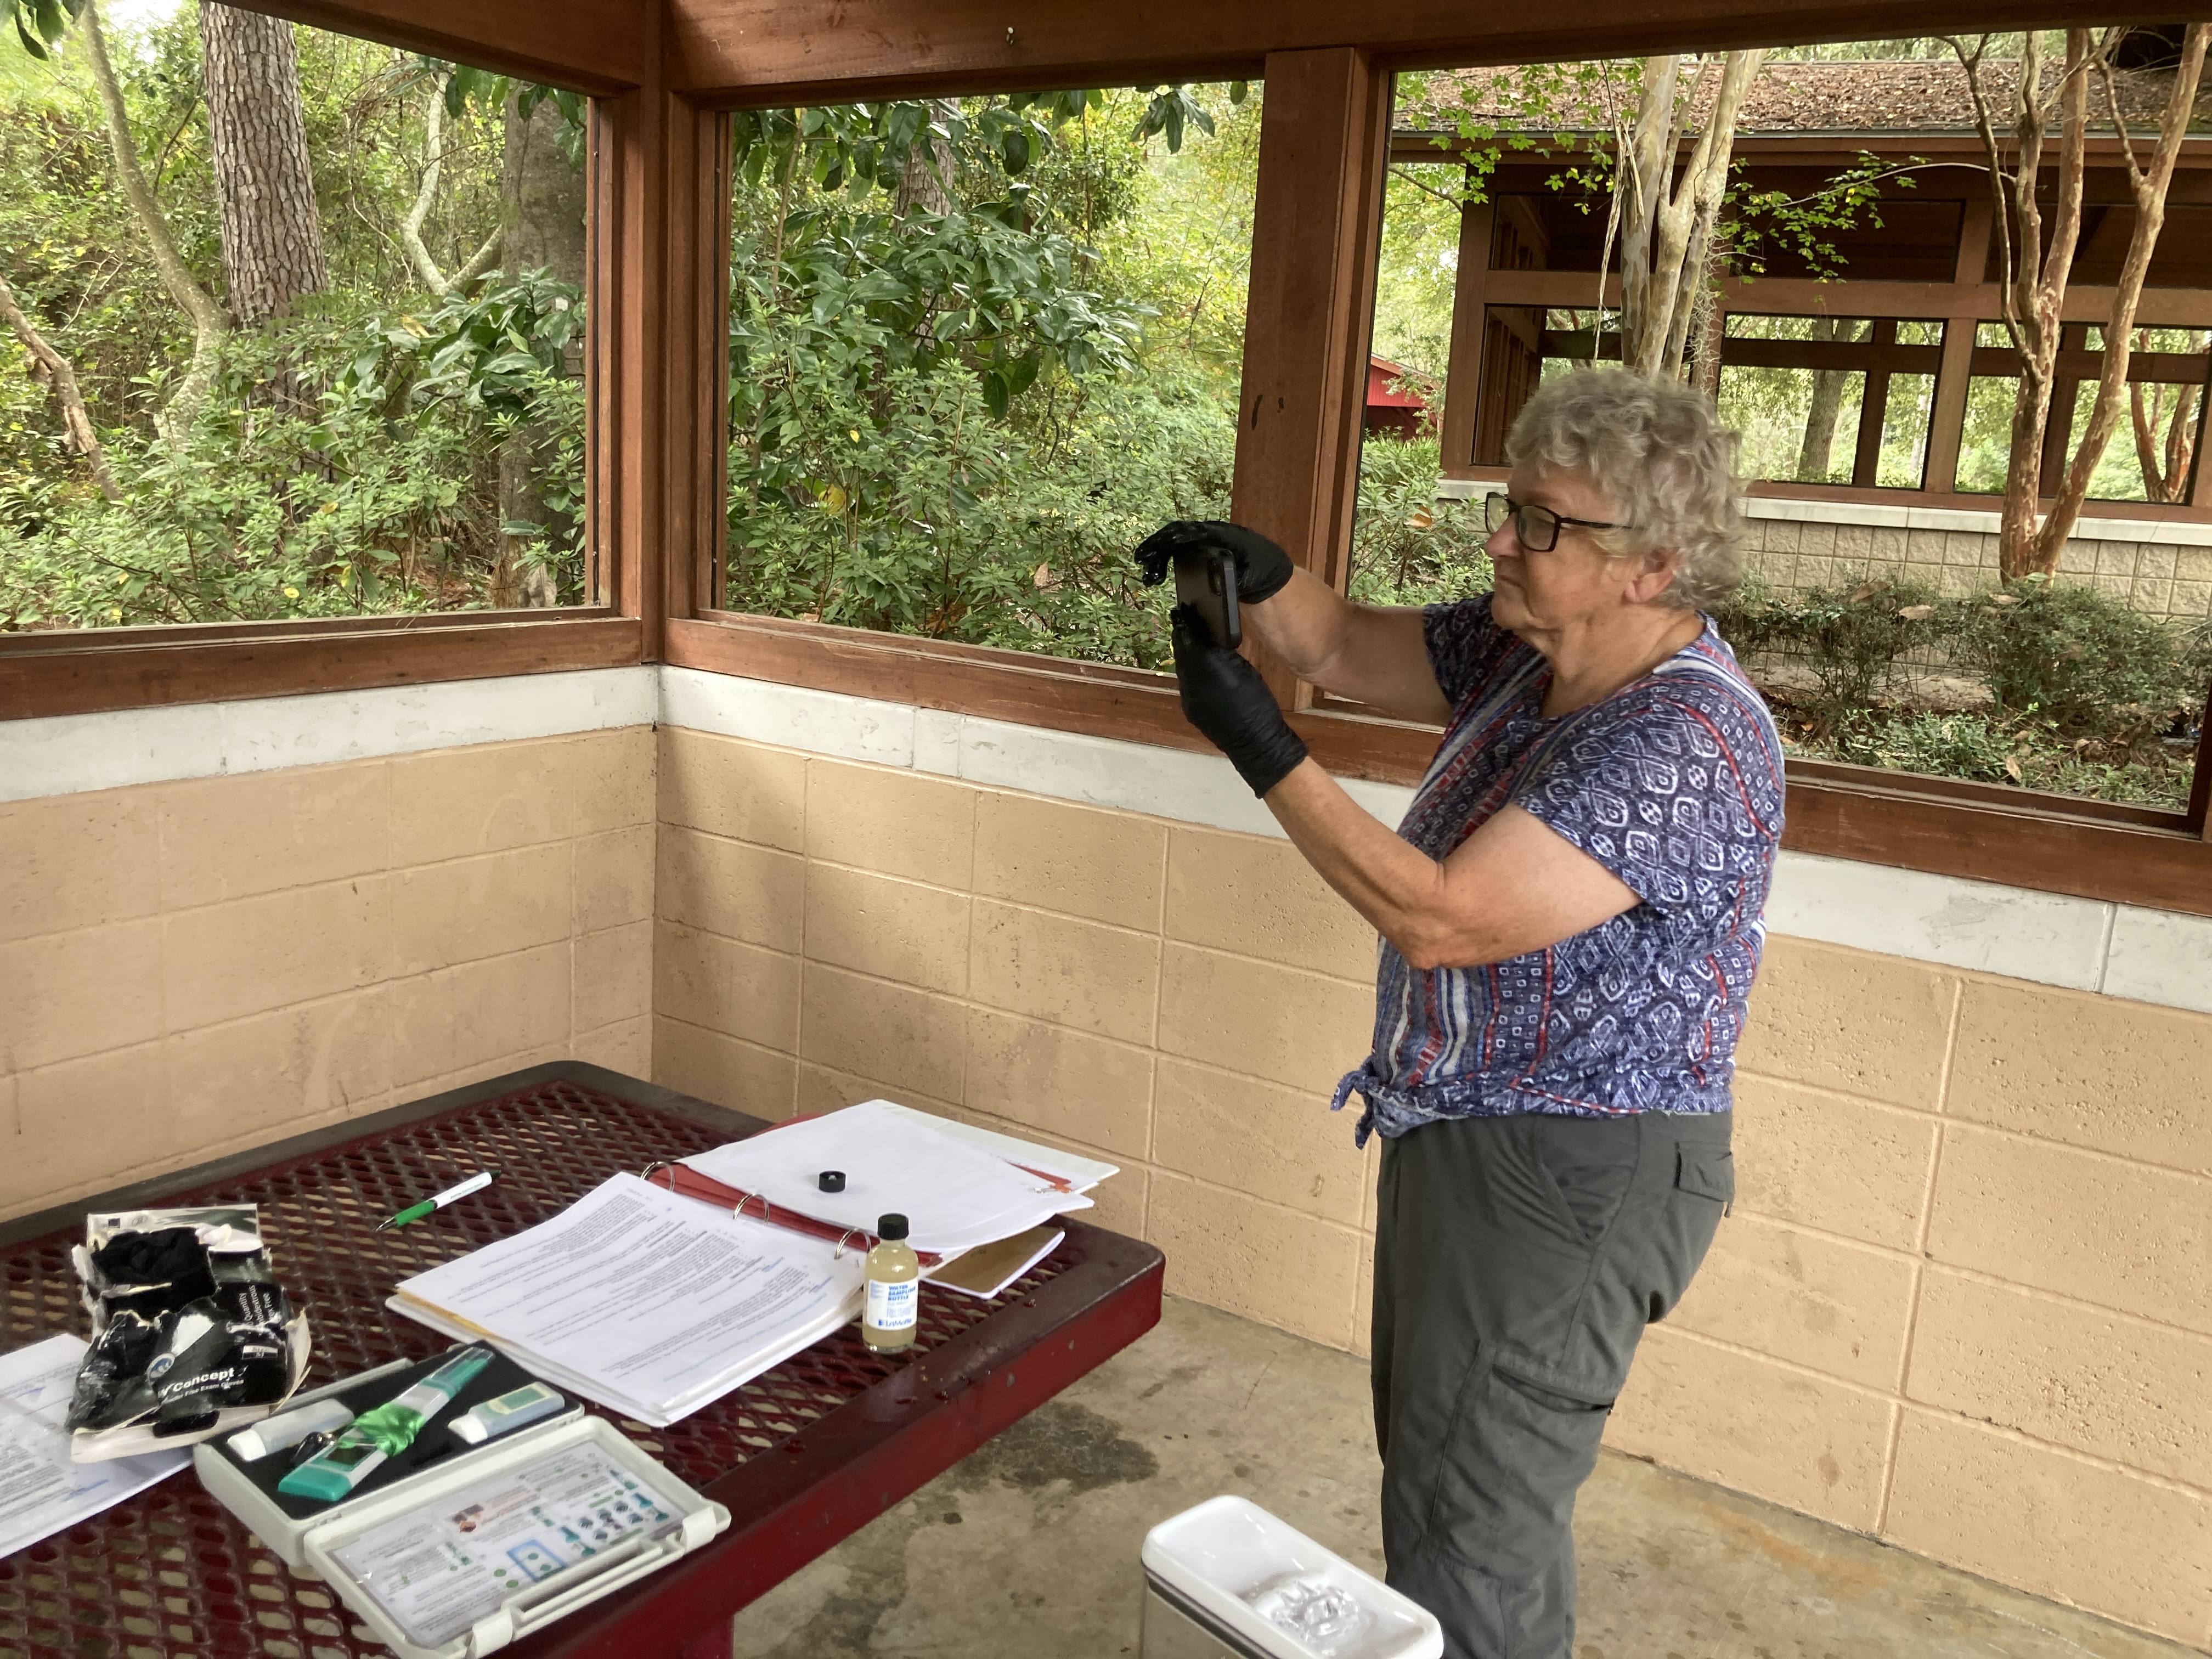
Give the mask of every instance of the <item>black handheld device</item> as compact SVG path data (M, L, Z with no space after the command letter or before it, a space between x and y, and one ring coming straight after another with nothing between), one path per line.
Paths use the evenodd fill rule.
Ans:
M1176 550L1174 556L1176 603L1194 607L1204 620L1213 641L1225 649L1237 650L1242 637L1235 556L1231 550L1215 544Z

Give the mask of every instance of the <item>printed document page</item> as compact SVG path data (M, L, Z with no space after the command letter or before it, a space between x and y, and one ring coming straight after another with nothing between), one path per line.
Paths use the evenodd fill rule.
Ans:
M799 1234L734 1217L618 1173L556 1218L416 1276L399 1286L402 1309L412 1302L493 1341L528 1368L556 1374L589 1397L665 1424L727 1391L855 1315L865 1277L865 1256Z
M0 1555L7 1555L111 1507L184 1467L191 1458L187 1449L88 1464L72 1462L68 1432L63 1425L87 1343L73 1335L58 1335L0 1357Z

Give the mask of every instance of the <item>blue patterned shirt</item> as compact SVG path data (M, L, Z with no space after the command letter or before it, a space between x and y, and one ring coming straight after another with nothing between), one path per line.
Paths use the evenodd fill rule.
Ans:
M1398 834L1426 854L1442 860L1505 805L1516 803L1620 878L1642 902L1547 949L1486 965L1414 970L1387 939L1380 943L1376 1018L1370 1057L1339 1085L1333 1110L1356 1090L1368 1102L1357 1140L1377 1127L1389 1138L1437 1118L1533 1114L1601 1117L1654 1110L1706 1113L1729 1109L1734 1054L1764 938L1762 916L1783 823L1782 747L1765 705L1712 627L1644 677L1599 702L1551 720L1540 714L1551 668L1532 647L1492 622L1488 595L1426 610L1424 629L1432 666L1454 714Z

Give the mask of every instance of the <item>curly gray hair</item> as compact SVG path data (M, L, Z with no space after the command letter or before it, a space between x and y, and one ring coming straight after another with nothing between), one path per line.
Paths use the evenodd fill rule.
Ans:
M1661 602L1686 609L1706 609L1733 593L1744 576L1740 482L1735 474L1741 437L1722 425L1710 398L1672 378L1652 379L1619 369L1578 369L1544 382L1519 414L1506 441L1509 465L1580 470L1591 478L1632 530L1594 532L1593 538L1608 556L1621 556L1656 548L1679 549L1681 562Z

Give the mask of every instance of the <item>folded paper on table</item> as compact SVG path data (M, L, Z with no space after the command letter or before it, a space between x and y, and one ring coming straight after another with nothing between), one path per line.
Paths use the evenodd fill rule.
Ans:
M798 1121L683 1160L691 1168L729 1187L840 1228L872 1229L884 1212L906 1215L911 1247L946 1256L1027 1231L1056 1214L1092 1206L1068 1176L1055 1169L1050 1150L994 1136L1028 1154L1018 1164L1009 1154L949 1132L961 1127L884 1101L870 1101L815 1118ZM817 1176L830 1169L845 1175L842 1192L821 1192Z
M70 1432L63 1426L88 1344L74 1335L58 1335L0 1357L0 1555L10 1554L114 1505L182 1468L191 1461L190 1450L180 1448L84 1464L72 1461Z
M617 1174L555 1218L404 1281L388 1306L458 1339L487 1340L534 1374L653 1426L666 1426L735 1389L857 1316L866 1265L860 1253L696 1203L627 1174Z

